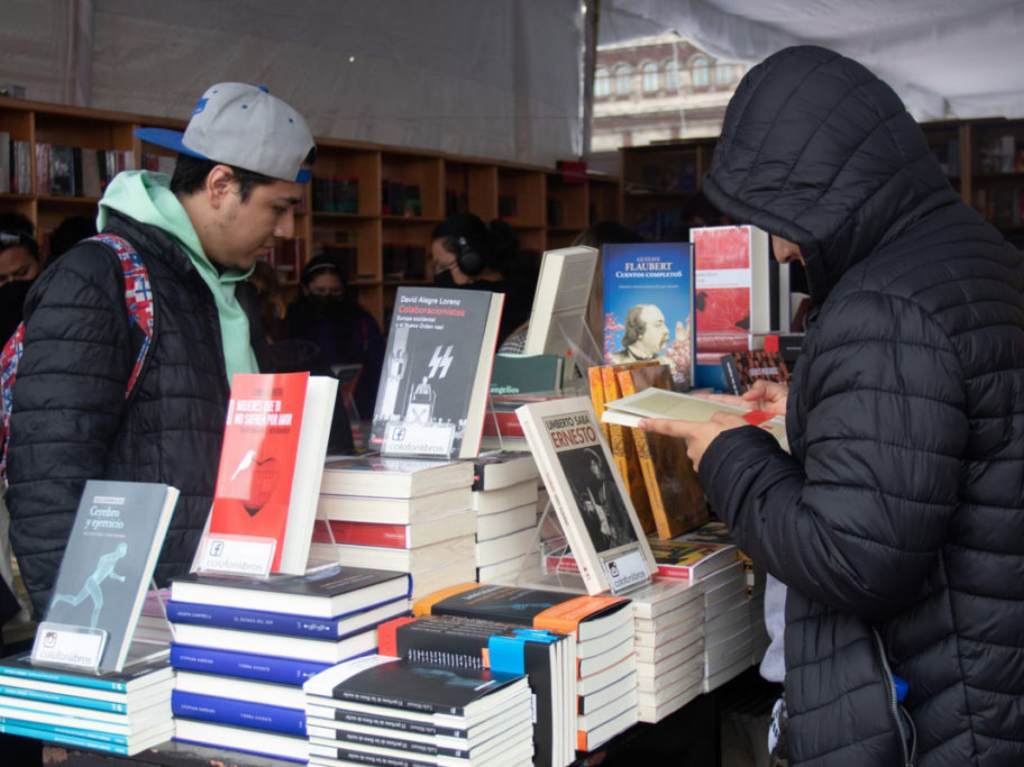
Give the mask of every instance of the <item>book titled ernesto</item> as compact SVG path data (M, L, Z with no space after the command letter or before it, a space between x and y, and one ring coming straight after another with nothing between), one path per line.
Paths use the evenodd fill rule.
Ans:
M398 289L372 425L371 442L382 454L392 456L429 456L441 458L470 458L478 454L504 296L499 293L471 290L402 287Z
M108 637L98 669L105 672L122 670L178 496L178 490L163 484L89 480L85 486L46 614L46 622L105 630Z

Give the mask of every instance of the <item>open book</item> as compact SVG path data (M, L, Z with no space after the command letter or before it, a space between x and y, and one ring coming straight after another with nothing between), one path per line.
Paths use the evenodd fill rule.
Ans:
M706 422L716 413L723 412L739 415L751 425L762 427L772 433L784 448L789 450L784 418L759 410L749 410L724 403L676 392L652 388L615 401L606 403L602 421L637 428L643 418L671 419Z

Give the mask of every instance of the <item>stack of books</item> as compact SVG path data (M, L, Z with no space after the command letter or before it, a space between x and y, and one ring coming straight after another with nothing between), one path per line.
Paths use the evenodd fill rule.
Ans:
M408 611L409 577L400 573L334 566L300 576L277 575L266 580L195 574L173 581L169 614L175 626L175 640L170 659L178 674L173 696L175 739L296 761L307 760L304 700L301 685L305 680L342 661L377 651L377 625Z
M525 766L533 764L532 711L531 693L524 675L499 673L484 669L452 668L419 664L392 657L374 655L337 665L304 683L309 736L309 764L327 767L343 764L407 765L492 765Z
M164 652L156 659L132 662L131 653L124 671L97 674L58 670L33 665L28 653L0 660L0 732L68 746L130 756L170 739L174 730L171 714L173 673Z
M619 597L577 595L574 591L583 585L567 586L556 592L544 583L544 588L523 588L508 586L464 584L417 601L414 605L414 615L447 615L492 620L569 635L575 639L576 747L579 751L592 751L637 722L636 661L634 649L634 618L627 599Z
M575 759L576 722L575 657L572 637L543 630L521 628L509 623L444 615L415 618L400 618L381 625L378 630L380 654L406 659L417 664L451 668L488 669L492 672L526 674L534 702L533 732L535 763L536 767L563 767Z
M535 463L529 453L513 452L480 456L474 463L474 477L472 504L477 516L476 545L476 580L482 583L513 583L524 574L534 576L538 574L536 566L527 573L526 568L532 554L536 553L537 536L538 476Z
M709 692L719 687L744 671L751 665L752 652L750 610L746 584L746 576L741 562L737 562L717 571L703 579L705 620L704 628L705 644L704 656L705 668L704 691Z
M638 717L641 722L656 723L698 696L703 691L704 665L704 587L702 583L658 578L652 584L630 594L634 613L638 692Z
M476 577L476 513L472 508L473 463L373 456L328 462L323 473L318 510L318 522L311 553L314 559L340 563L346 566L386 569L411 574L414 598Z

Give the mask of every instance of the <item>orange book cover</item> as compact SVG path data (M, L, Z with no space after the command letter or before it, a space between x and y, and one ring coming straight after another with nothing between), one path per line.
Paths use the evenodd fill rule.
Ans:
M533 627L537 629L545 629L556 633L577 635L580 623L613 607L620 605L626 600L622 597L604 596L578 596L549 608L535 615L533 619Z
M694 529L708 521L709 514L705 497L692 463L686 453L686 442L659 434L649 434L638 429L629 429L637 448L638 460L651 505L651 510L659 538L667 540ZM665 364L640 368L622 368L617 375L623 396L629 396L649 388L671 389L671 371Z
M271 570L278 571L284 542L303 412L309 373L276 374L236 374L232 385L209 530L211 534L234 535L276 539L277 544Z
M656 530L656 523L652 513L652 504L643 478L635 444L629 429L617 424L608 424L610 448L644 532L650 534ZM605 402L611 402L621 398L623 394L620 390L617 375L618 371L625 370L635 367L651 367L657 363L645 361L629 365L604 366L601 368Z
M604 410L605 401L601 366L595 366L588 369L588 377L591 401L593 405L595 415L606 440L610 441L609 425L601 421Z

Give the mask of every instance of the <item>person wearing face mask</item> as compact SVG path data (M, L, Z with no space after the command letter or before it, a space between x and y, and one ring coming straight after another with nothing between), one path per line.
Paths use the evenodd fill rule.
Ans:
M505 294L505 302L499 330L499 345L510 333L529 319L534 293L525 274L519 274L514 264L518 253L518 244L511 228L503 222L495 221L488 225L473 214L461 213L450 216L436 227L432 233L431 252L433 263L434 283L435 287L483 290Z
M313 342L319 349L313 373L330 374L335 366L357 364L363 366L353 395L360 419L372 417L384 356L385 342L375 318L347 294L343 278L343 268L334 257L323 254L312 258L303 270L301 277L301 294L298 300L289 307L286 321L290 338Z
M34 237L33 226L30 220L20 214L11 213L0 215L0 345L6 342L21 321L23 304L29 290L42 269L40 253Z

